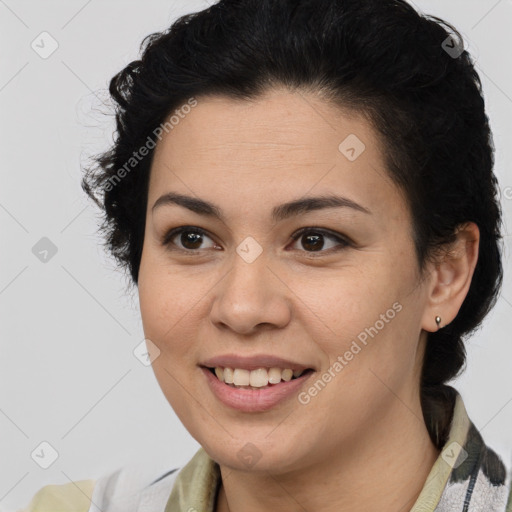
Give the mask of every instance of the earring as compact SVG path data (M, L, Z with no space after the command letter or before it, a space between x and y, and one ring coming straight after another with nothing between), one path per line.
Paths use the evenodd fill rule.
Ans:
M440 328L441 318L440 316L436 316L435 318L435 322L436 322L438 328Z

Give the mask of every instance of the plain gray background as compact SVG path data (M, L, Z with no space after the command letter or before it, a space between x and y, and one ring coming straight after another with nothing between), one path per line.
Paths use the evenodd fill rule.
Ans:
M152 0L143 2L85 0L52 1L0 0L0 144L1 166L0 209L1 243L0 292L1 346L0 369L0 510L10 510L26 505L35 492L44 485L98 477L125 464L139 462L165 471L184 464L199 447L180 423L164 397L150 367L142 365L132 351L144 339L136 296L125 296L125 279L103 252L97 226L99 212L80 189L81 165L111 142L113 123L106 106L108 79L137 56L142 37L165 28L180 15L205 8L207 1ZM512 293L509 228L512 216L512 75L509 55L512 48L512 1L416 0L415 5L425 13L437 15L454 24L464 36L466 46L476 61L483 85L496 147L496 173L500 182L505 221L505 278L502 296L483 327L468 343L468 370L454 384L463 396L470 416L490 445L509 458L512 445L512 346L509 333L512 323ZM35 449L40 461L52 454L41 442L48 442L60 455L48 469L43 469L31 456ZM35 39L40 52L51 50L52 39L59 45L55 53L44 59L30 46ZM33 254L52 246L45 263Z

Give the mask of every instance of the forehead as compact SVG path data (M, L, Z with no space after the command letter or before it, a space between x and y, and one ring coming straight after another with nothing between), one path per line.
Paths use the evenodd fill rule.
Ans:
M261 97L251 100L239 100L218 96L197 98L197 105L189 110L162 138L155 150L151 172L148 207L169 190L210 199L218 204L229 200L236 207L235 195L240 201L238 205L256 201L272 203L313 192L317 195L337 191L359 202L389 202L391 196L396 201L397 191L386 170L379 138L365 118L354 113L348 113L310 94L280 90L271 90Z
M172 157L171 151L176 158L192 154L197 157L207 156L213 151L219 154L230 154L235 150L242 155L264 158L268 153L275 157L279 155L288 160L294 159L299 161L304 157L317 157L324 154L326 160L338 155L339 151L338 146L348 135L352 134L365 141L366 149L376 149L379 142L368 122L355 112L341 111L339 107L329 104L310 94L272 89L256 99L242 100L218 96L200 97L196 99L197 104L179 117L173 116L174 127L163 134L163 138L157 145L155 159Z

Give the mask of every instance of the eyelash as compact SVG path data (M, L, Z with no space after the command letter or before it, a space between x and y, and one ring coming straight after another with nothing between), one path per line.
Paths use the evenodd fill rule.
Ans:
M302 236L306 234L317 234L336 241L341 244L341 247L318 251L302 251L307 253L309 257L319 257L339 251L353 245L353 243L345 237L330 231L321 228L309 227L300 229L291 236L294 243ZM171 240L184 232L192 232L212 239L205 230L194 226L183 226L172 229L165 234L162 241L162 245L167 247L169 250L176 251L192 256L196 255L202 251L202 249L184 249L177 247ZM171 245L175 246L174 248Z

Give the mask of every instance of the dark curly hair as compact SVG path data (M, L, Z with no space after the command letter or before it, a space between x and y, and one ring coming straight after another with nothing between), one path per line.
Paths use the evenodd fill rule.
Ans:
M102 210L105 246L137 284L144 234L149 176L154 149L139 159L137 149L147 146L157 129L178 108L193 98L217 95L244 100L256 97L278 84L292 90L314 91L341 108L364 114L381 136L389 175L406 197L413 217L414 239L420 270L439 247L453 240L457 228L468 221L476 222L480 231L479 257L470 288L456 319L436 332L429 333L421 378L421 401L426 424L435 445L442 446L451 418L446 402L453 404L454 390L443 384L459 374L465 362L464 338L476 329L495 302L502 282L501 243L501 211L497 195L497 181L493 173L494 151L480 80L470 56L464 49L461 35L450 24L436 17L421 15L403 0L223 0L202 11L182 16L165 31L147 36L141 44L141 59L133 61L111 79L109 91L115 103L116 135L112 148L96 157L81 182L84 190ZM125 168L129 160L133 171ZM445 416L440 423L433 419Z

